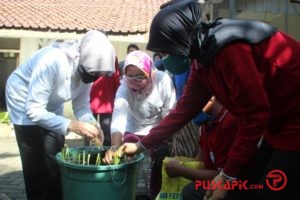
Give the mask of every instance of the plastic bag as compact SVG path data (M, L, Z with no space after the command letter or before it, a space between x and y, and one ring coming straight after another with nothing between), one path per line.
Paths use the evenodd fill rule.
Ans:
M192 158L184 157L179 157L181 156L177 157L167 157L163 160L162 173L162 187L160 192L156 198L156 200L167 200L182 199L181 191L185 185L191 182L191 180L181 177L172 178L168 177L168 176L165 169L165 164L169 162L171 160L175 160L179 162L183 165L190 168L195 169L202 169L203 167L203 163L199 161L197 161Z

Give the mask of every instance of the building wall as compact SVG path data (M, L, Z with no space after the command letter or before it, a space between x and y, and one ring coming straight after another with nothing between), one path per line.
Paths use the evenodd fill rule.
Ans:
M259 20L268 23L282 31L286 32L296 39L300 41L300 32L299 25L300 17L300 3L292 3L288 0L254 0L256 1L250 0L234 0L235 4L235 8L234 10L235 18L244 19ZM229 3L230 0L223 0L221 4L213 4L213 18L215 19L220 17L224 18L228 18L230 16Z
M42 47L47 45L52 42L58 39L66 40L73 39L81 38L83 34L69 33L61 33L55 32L51 33L47 32L48 33L36 31L12 30L0 30L0 38L18 38L21 40L20 47L20 53L19 62L22 63L28 58L37 50ZM125 57L128 44L133 43L137 43L141 50L145 50L146 45L148 37L145 33L145 35L141 34L125 36L108 36L114 47L119 60L123 60Z
M19 63L17 64L21 64L25 62L38 48L38 39L34 38L21 38L20 43L20 50Z
M241 19L245 19L258 20L263 21L277 28L282 31L287 33L293 37L298 40L300 40L300 29L299 27L300 15L289 15L287 18L287 24L286 26L285 19L285 15L281 13L278 14L263 12L247 11L237 12L236 18ZM226 9L221 9L217 11L218 16L228 16L228 10Z

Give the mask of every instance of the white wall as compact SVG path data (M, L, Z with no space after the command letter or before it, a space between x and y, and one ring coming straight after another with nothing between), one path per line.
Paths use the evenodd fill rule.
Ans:
M21 38L20 43L20 51L19 64L21 64L26 60L37 50L38 50L38 40L35 38Z

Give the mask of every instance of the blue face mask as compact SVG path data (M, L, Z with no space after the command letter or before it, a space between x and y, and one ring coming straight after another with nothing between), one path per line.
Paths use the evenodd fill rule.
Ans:
M154 60L154 66L156 67L160 67L162 64L162 60Z
M189 58L187 56L175 55L169 55L165 57L162 60L164 67L171 73L175 75L181 74L187 71L189 71L188 70L190 66Z

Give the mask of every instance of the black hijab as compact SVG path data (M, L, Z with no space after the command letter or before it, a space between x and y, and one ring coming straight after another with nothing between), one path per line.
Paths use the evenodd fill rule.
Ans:
M192 43L192 37L195 33L196 23L201 20L201 11L200 7L195 0L183 0L181 1L172 1L164 6L156 15L153 19L151 24L150 31L149 40L147 45L147 49L156 52L171 53L169 54L182 55L189 56Z
M274 34L276 29L265 23L257 21L233 19L219 19L210 24L202 23L200 4L195 0L189 0L175 1L173 0L162 8L153 19L150 28L149 41L147 45L147 50L171 54L188 56L191 58L197 58L202 64L207 65L211 62L215 55L226 45L230 43L241 41L253 44L258 43Z

